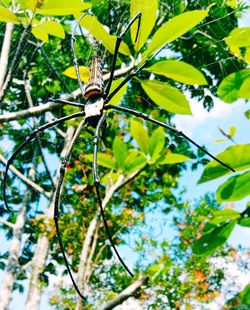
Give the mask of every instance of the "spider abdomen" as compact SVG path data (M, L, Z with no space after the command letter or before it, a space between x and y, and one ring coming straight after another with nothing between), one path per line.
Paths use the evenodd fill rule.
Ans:
M95 98L91 98L85 106L84 110L85 112L86 121L87 121L89 125L95 128L99 120L103 113L104 101L105 100L101 97L97 98L96 96Z
M93 55L90 70L90 74L89 81L86 86L85 89L84 95L86 99L90 99L91 97L100 95L99 96L103 94L103 83L102 66L102 62L100 57L96 55Z

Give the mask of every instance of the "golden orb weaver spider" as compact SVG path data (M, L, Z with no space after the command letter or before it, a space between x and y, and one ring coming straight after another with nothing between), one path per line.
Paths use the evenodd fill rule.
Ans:
M141 13L137 13L130 21L125 28L117 38L114 53L109 80L104 91L103 83L101 57L95 54L92 58L92 62L90 70L90 80L84 89L81 81L76 53L74 46L75 37L73 30L71 43L74 59L74 65L78 81L85 103L77 103L59 99L54 102L67 104L82 108L81 112L75 113L55 120L39 127L29 135L24 143L20 145L7 162L3 184L3 197L6 208L10 211L6 197L6 184L8 171L10 166L22 149L34 139L38 135L45 130L62 122L79 117L83 118L79 125L69 146L65 156L61 163L60 170L60 177L55 191L54 214L54 221L58 240L65 263L67 269L75 289L81 298L85 298L79 289L73 277L65 252L58 223L59 217L59 207L61 191L67 164L69 160L75 143L81 132L84 127L89 126L95 129L95 133L93 139L94 150L93 161L93 172L94 184L101 215L103 220L107 236L120 262L131 276L133 275L119 254L113 241L104 212L102 199L100 189L100 185L97 160L98 156L98 143L100 136L101 129L106 121L107 116L106 111L113 109L122 112L136 116L171 131L175 134L184 138L229 170L234 171L233 169L211 154L182 132L141 112L128 108L110 104L111 100L118 91L151 62L160 52L164 47L160 48L141 64L136 67L132 73L128 74L118 87L111 92L111 86L114 79L114 73L120 45L125 35L134 23L138 20L138 26L135 40L136 42L140 29Z

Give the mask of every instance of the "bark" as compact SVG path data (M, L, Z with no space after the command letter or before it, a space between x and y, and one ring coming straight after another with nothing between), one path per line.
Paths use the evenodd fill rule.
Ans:
M28 294L25 306L25 309L30 310L30 309L34 310L38 310L41 299L41 297L43 286L40 280L40 277L46 265L46 261L48 256L49 250L49 241L45 233L44 233L39 236L37 243L35 252L32 261L31 274L29 286ZM49 206L44 216L44 220L48 228L51 227L52 223L51 219L53 218L54 204L54 195L53 195L50 202ZM61 158L63 158L70 143L73 136L74 131L72 127L68 127L66 137L64 148L61 154ZM54 179L54 183L57 183L60 173L59 168Z
M108 302L102 307L98 310L109 310L114 308L130 297L132 295L146 282L147 278L144 278L140 277L140 278L129 286L123 291L119 294L112 300L111 300Z
M0 60L0 89L1 89L6 75L8 64L9 54L11 42L12 32L13 32L14 24L12 23L7 23L3 42Z
M16 272L19 265L18 259L20 254L21 249L22 231L25 223L25 219L27 207L26 205L29 199L27 191L24 200L24 204L22 209L19 213L17 217L16 222L13 226L13 236L10 247L6 270L3 276L1 287L0 296L0 310L7 310L12 299L12 295L14 284L16 277Z
M87 232L84 242L81 254L80 261L79 269L77 277L77 285L80 291L84 294L85 286L84 279L88 271L89 267L87 263L88 261L88 257L91 253L90 249L98 223L100 219L100 213L99 209L96 213L89 226ZM117 180L116 183L111 185L107 190L104 198L102 202L103 208L104 210L108 203L118 189L131 180L141 172L141 170L139 170L126 177L124 175L120 175ZM83 302L79 295L77 297L76 310L83 310L84 308Z

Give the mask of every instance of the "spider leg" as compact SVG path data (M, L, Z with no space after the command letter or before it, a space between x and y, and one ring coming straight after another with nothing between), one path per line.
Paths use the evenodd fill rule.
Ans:
M85 300L86 299L81 293L75 281L70 268L65 252L61 237L61 235L58 223L59 217L59 205L60 201L61 189L63 182L64 177L67 164L70 158L74 145L80 134L82 129L86 122L84 118L79 125L77 129L67 150L66 154L64 158L61 162L60 172L60 176L58 182L55 194L54 213L54 221L56 229L57 237L66 267L70 276L72 282L75 289L80 297Z
M110 109L114 109L120 111L136 116L153 123L158 125L171 131L176 134L176 135L181 136L197 147L197 148L201 150L213 159L222 165L226 168L234 172L235 172L235 170L219 159L214 156L186 135L183 132L176 129L164 123L154 119L148 116L148 115L141 112L136 111L132 109L118 106L110 105L109 105L105 107L106 110Z
M79 107L80 108L84 108L85 106L85 104L78 103L76 102L72 102L67 100L61 99L57 99L49 98L48 102L49 101L56 102L66 104L73 106Z
M111 244L111 245L115 252L120 262L130 275L132 277L134 276L132 272L129 269L119 254L113 241L111 233L108 226L107 221L102 204L102 200L100 192L100 183L98 173L97 155L98 151L98 140L100 136L100 131L101 127L105 121L106 119L106 114L103 114L97 125L96 130L94 137L94 154L93 167L94 179L94 183L96 190L97 197L98 203L103 221L105 227L106 233L106 234Z
M16 150L12 155L7 162L3 180L3 189L2 187L3 197L4 203L8 211L11 212L11 210L8 205L6 197L6 186L8 171L10 166L13 162L16 157L25 146L30 142L39 134L45 130L59 123L63 122L67 120L81 116L84 116L84 111L76 113L55 120L52 122L43 125L34 130L26 139Z
M112 65L110 75L109 81L105 90L105 94L108 95L112 84L115 68L116 63L118 55L118 51L121 43L125 35L130 28L137 19L138 19L138 26L135 41L136 42L138 37L141 20L141 13L137 13L129 23L123 32L117 37L116 42L115 48Z
M84 96L84 90L82 82L80 76L79 66L76 52L75 47L74 45L76 40L75 37L75 31L76 27L75 26L71 36L71 47L73 54L74 58L73 59L74 66L77 77L77 78L80 88L83 98ZM84 13L79 19L77 22L78 25L79 23L82 19L83 18L88 14Z

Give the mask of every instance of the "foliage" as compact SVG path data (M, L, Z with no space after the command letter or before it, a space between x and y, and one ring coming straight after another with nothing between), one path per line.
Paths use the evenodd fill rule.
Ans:
M70 47L71 32L75 31L75 45L82 81L87 83L92 53L98 53L102 56L104 76L110 71L117 37L128 22L138 11L142 13L139 36L137 40L138 22L134 24L121 43L115 71L124 70L112 84L111 92L123 81L124 77L143 65L143 70L117 93L110 103L136 109L170 125L174 114L192 114L186 94L201 100L207 109L212 109L213 95L231 103L238 98L248 99L248 29L237 29L237 18L244 6L233 6L226 1L159 1L108 1L52 0L26 1L1 1L0 9L1 34L4 35L6 21L16 24L11 38L12 46L9 57L9 69L13 75L2 97L1 111L3 115L46 106L51 97L83 102L77 84ZM162 128L121 113L108 112L108 127L103 131L98 154L99 171L101 178L101 188L108 225L116 245L125 252L127 261L135 266L136 278L141 273L149 277L148 282L135 296L151 309L190 307L193 300L205 303L214 299L220 292L223 275L219 270L212 270L207 255L217 255L226 256L227 247L226 242L236 224L249 228L249 207L241 212L219 206L211 196L207 195L197 203L183 201L179 178L187 168L187 160L197 166L205 163L204 154L195 154L186 141L171 132L165 132ZM82 277L87 300L83 306L87 309L94 309L116 296L133 282L115 259L98 214L92 174L93 148L93 128L80 134L68 163L60 209L59 225L65 250L76 278L80 274L81 264L85 264L86 269ZM19 154L13 165L23 174L41 186L44 191L39 193L31 187L21 238L27 239L16 266L15 288L22 289L22 280L31 278L27 264L35 268L36 248L42 235L49 241L49 250L46 264L42 266L38 284L45 288L50 285L51 275L56 275L61 279L50 299L51 305L57 309L73 309L77 301L75 290L65 280L67 274L51 214L55 178L69 128L76 128L80 120L74 119L43 132ZM217 156L236 170L238 174L232 176L217 189L216 197L218 202L239 200L249 195L249 144L231 146ZM5 141L11 142L6 158L18 147L35 128L54 119L76 112L78 108L58 104L46 111L42 110L0 125L1 148L5 150ZM10 224L2 227L8 240L15 237L11 225L15 224L18 212L24 204L23 196L28 186L14 173L8 177L7 201L16 210L11 215L1 206L1 213ZM229 171L212 160L205 168L199 182L203 183L227 175ZM82 261L82 255L92 223L97 218L97 223L91 235L86 261ZM1 254L0 267L4 269L8 262L6 253ZM241 302L248 300L248 289L241 292ZM166 234L175 230L175 236L172 241ZM23 32L28 31L28 37L20 38ZM229 133L234 137L235 129ZM82 28L78 28L77 19Z

